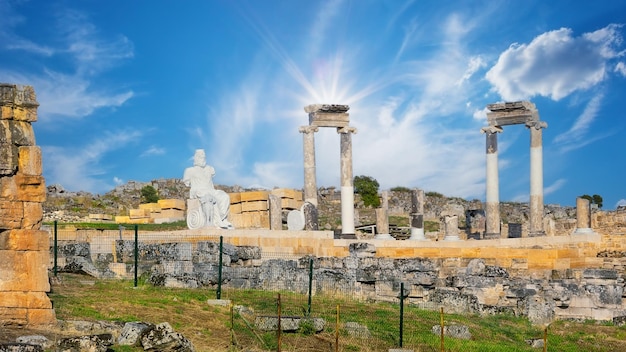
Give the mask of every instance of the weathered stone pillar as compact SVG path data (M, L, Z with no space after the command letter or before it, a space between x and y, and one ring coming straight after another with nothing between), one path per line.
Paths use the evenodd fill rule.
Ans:
M546 236L543 226L544 207L543 200L543 169L542 146L542 129L548 127L544 121L530 121L525 124L530 130L530 196L529 233L529 237Z
M355 127L341 127L336 129L340 136L340 158L341 180L341 203L342 235L351 234L355 234L354 219L354 195L353 178L352 155L352 134L357 132Z
M425 198L424 191L420 189L411 189L411 211L409 215L410 219L411 231L411 235L409 240L426 240L424 230L424 200Z
M499 193L498 157L497 140L497 133L502 133L502 128L495 126L490 126L481 128L481 133L486 134L486 202L485 206L486 218L486 229L484 239L492 239L501 237L500 228Z
M50 290L48 278L48 267L50 260L48 232L40 230L43 215L42 204L45 200L46 194L45 182L42 173L41 151L35 144L34 132L31 123L36 121L38 105L33 87L8 84L0 84L0 187L2 191L0 195L0 326L12 325L17 326L37 326L55 323L56 319L51 302L46 293Z
M577 234L593 233L593 230L591 228L590 204L589 200L584 198L578 197L576 200L576 209L577 227L574 233Z
M458 215L443 215L444 225L444 233L445 235L443 241L459 241L460 239L459 235L458 220Z
M270 229L273 230L282 230L282 212L281 197L270 193L269 197Z
M299 128L299 132L303 133L304 175L304 201L312 204L316 206L318 205L317 193L316 176L315 148L314 133L319 131L319 127L315 126L303 126Z
M377 239L396 239L390 235L389 231L389 227L388 212L386 208L375 208L376 218L376 225L377 233L375 237Z

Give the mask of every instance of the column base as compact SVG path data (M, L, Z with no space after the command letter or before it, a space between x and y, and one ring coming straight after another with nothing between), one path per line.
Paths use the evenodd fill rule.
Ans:
M483 239L487 240L490 239L499 239L501 238L501 234L499 233L485 233L483 237Z
M378 234L374 236L374 239L379 240L395 240L395 238L389 234Z
M545 237L546 235L545 231L536 231L532 232L529 232L528 237Z
M408 239L408 240L412 240L423 241L428 240L425 238L424 229L422 228L411 228L411 235Z
M443 241L459 241L461 240L459 236L457 235L446 235L443 239Z

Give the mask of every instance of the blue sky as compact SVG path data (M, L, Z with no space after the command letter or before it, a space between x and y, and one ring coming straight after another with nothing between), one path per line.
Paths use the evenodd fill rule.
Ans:
M217 0L53 1L0 0L0 82L34 85L40 104L38 121L34 125L37 143L42 148L46 184L58 183L69 190L105 193L120 183L182 177L183 169L191 165L194 149L206 149L208 162L217 169L216 183L228 185L301 188L303 183L302 137L297 128L309 122L303 106L320 103L350 105L351 124L359 130L353 137L354 174L376 177L384 190L396 186L414 187L469 199L485 199L485 137L479 130L486 125L485 105L503 101L532 100L549 127L543 131L544 202L571 206L581 194L601 194L606 210L626 202L625 163L626 109L626 1L406 1L361 0L331 1ZM529 131L523 126L506 126L498 137L501 201L527 201L529 197ZM334 129L322 129L315 135L318 186L339 186L339 137Z

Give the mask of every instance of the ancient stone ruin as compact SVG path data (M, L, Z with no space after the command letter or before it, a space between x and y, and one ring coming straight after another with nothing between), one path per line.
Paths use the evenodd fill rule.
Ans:
M31 123L37 120L37 103L35 93L32 87L9 84L0 84L0 325L32 326L43 325L56 322L51 302L46 293L50 290L47 268L50 260L48 232L40 230L43 215L42 206L46 196L45 182L42 173L42 160L40 148L35 145L35 137Z

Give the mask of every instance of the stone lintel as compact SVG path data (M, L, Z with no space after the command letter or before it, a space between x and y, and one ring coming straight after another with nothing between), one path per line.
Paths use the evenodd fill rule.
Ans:
M309 113L346 113L349 109L349 105L327 104L312 104L305 107L305 112Z
M305 107L305 112L309 113L309 125L323 127L345 127L349 125L349 114L346 112L350 109L348 105L322 104L313 104Z
M491 104L486 105L489 111L487 114L488 121L490 126L499 126L519 124L526 124L530 122L539 120L539 116L536 107L533 103L526 101L521 101L517 102L511 102Z

